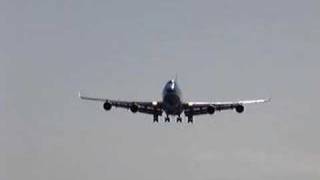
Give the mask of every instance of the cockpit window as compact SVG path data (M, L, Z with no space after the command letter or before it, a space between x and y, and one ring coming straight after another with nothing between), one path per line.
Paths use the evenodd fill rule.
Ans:
M172 90L176 87L175 86L174 80L171 80L167 82L166 89L168 90Z

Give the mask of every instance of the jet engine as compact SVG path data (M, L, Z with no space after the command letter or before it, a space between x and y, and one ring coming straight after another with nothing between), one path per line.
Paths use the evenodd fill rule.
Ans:
M107 111L111 110L112 106L112 104L111 103L107 101L108 102L105 102L103 106L106 111Z
M137 104L133 104L130 108L131 112L136 113L138 110L138 105Z
M237 105L235 108L236 112L241 113L244 111L244 106L242 105Z
M208 106L207 110L209 114L214 114L215 110L214 106L210 105L211 106Z

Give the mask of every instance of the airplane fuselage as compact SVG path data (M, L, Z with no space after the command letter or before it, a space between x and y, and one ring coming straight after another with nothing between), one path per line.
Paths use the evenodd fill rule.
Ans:
M171 80L165 84L163 91L163 108L166 114L169 115L176 115L181 116L179 115L183 112L182 101L182 94L181 90L178 86L177 82L175 80Z

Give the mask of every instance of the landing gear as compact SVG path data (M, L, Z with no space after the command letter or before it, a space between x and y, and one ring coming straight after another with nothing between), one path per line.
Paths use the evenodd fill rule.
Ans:
M158 123L159 120L158 115L155 114L153 117L153 121L154 123Z
M168 116L166 117L165 118L165 122L170 122L170 118Z
M193 123L193 116L188 116L188 121L186 122L190 123Z
M178 122L176 123L182 123L182 118L179 116L178 116L176 121Z
M169 123L171 121L169 115L166 115L164 118L164 122L167 123ZM189 123L193 123L193 116L188 115L187 118L187 122ZM158 123L158 122L159 118L158 120L159 115L153 115L153 121L154 123ZM182 117L179 115L177 115L176 122L178 123L182 123Z

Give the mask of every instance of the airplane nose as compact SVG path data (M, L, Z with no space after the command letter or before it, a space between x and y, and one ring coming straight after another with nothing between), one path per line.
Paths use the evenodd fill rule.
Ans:
M171 84L170 87L171 90L174 90L175 88L175 84Z
M175 84L173 83L169 85L168 88L169 91L172 92L175 90Z
M165 91L168 93L172 93L172 92L176 91L176 85L173 81L169 81L166 85L165 87Z

